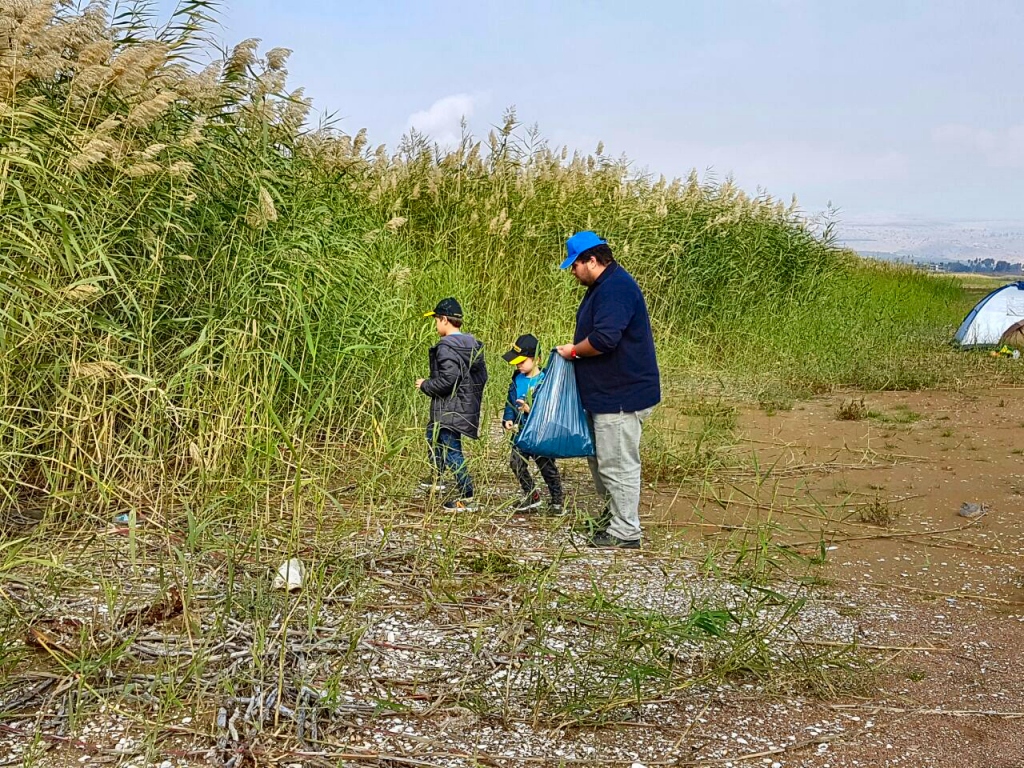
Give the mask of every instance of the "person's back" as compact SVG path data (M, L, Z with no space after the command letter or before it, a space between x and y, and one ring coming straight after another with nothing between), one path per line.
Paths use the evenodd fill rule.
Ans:
M460 332L441 338L430 351L431 384L424 390L431 398L431 420L440 425L450 428L463 435L475 439L479 437L479 430L483 391L487 380L487 374L482 343L469 333Z

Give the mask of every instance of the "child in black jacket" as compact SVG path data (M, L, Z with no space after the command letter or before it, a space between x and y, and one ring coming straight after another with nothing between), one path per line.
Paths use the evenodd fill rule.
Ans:
M445 490L442 478L445 470L450 470L458 484L459 497L445 501L444 508L455 511L476 511L472 478L468 472L462 445L462 437L478 438L483 390L487 380L487 374L482 344L470 334L462 331L462 308L454 298L445 298L426 316L433 317L440 340L429 352L430 378L417 380L416 387L431 399L430 422L427 427L427 435L435 477L421 485L426 488Z

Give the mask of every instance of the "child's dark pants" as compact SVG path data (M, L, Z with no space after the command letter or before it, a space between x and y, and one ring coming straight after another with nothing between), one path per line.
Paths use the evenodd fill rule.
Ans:
M560 479L560 475L554 459L544 457L535 457L524 454L513 445L510 460L510 467L515 475L525 495L530 495L535 489L535 483L528 468L527 459L532 458L535 462L549 490L553 504L561 505L563 501L563 492Z

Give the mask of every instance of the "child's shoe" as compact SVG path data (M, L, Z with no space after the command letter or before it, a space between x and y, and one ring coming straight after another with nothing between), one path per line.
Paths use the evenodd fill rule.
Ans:
M544 514L552 516L560 516L565 513L563 500L551 499L544 509Z
M418 484L419 490L426 492L441 493L447 490L447 486L441 481L437 479L425 479Z
M443 508L448 511L459 512L477 512L478 506L472 497L467 498L457 499L447 501L443 504Z
M541 496L539 490L535 489L531 492L523 496L519 503L513 509L514 512L525 512L537 509L541 506Z

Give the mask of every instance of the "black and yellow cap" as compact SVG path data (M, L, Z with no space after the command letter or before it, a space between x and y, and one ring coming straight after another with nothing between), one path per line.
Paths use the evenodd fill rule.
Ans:
M516 341L508 351L502 356L505 361L512 365L517 365L528 358L536 357L539 343L536 337L531 334L525 334L518 337Z
M433 310L424 314L424 317L435 317L442 316L450 318L463 319L463 313L462 307L456 299L452 297L448 297L439 301Z

